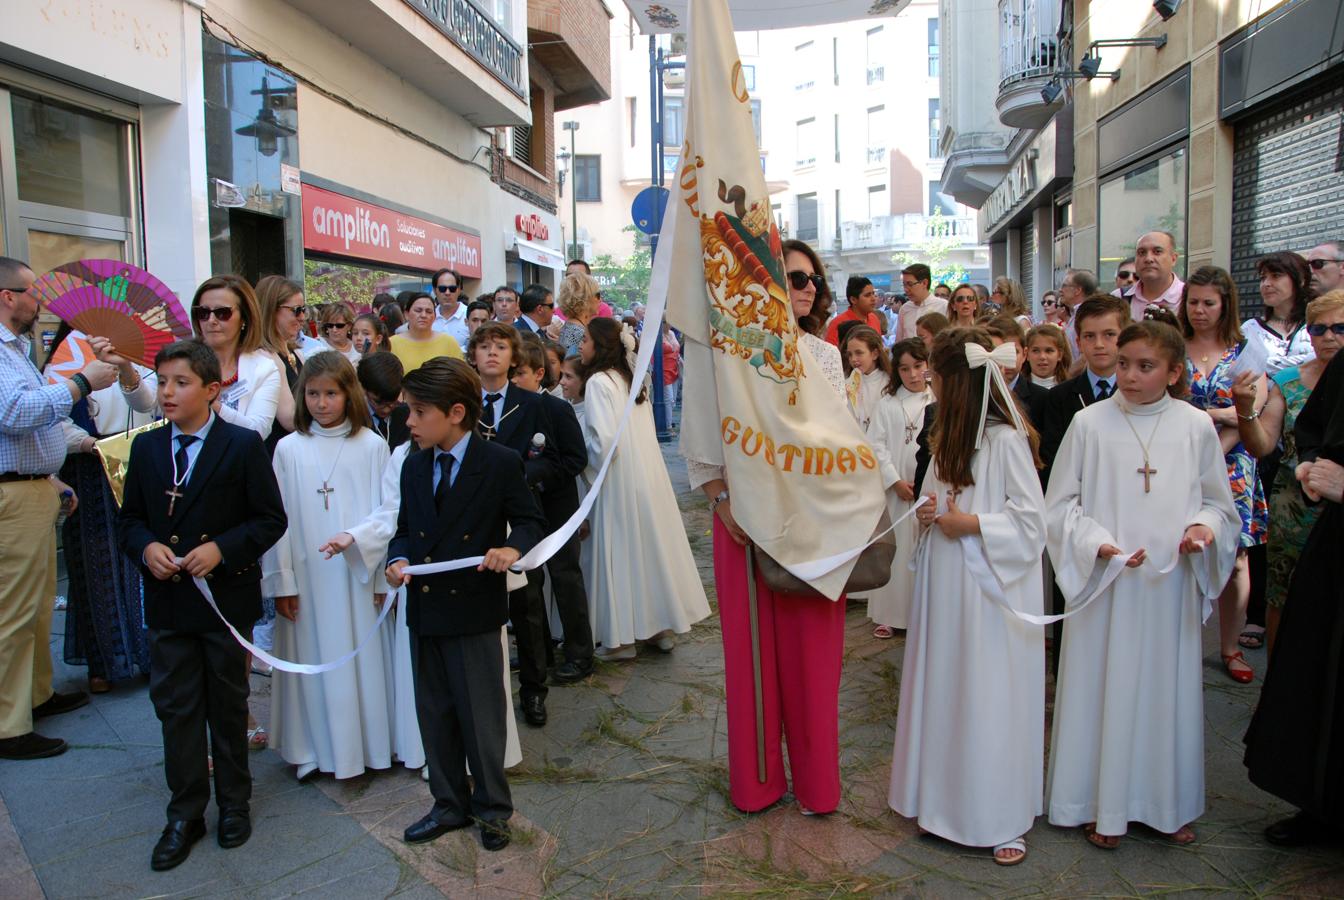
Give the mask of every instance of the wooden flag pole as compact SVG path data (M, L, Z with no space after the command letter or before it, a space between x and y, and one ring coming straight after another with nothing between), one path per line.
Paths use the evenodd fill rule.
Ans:
M759 784L765 784L767 780L766 765L763 683L761 658L759 617L754 546L749 542L745 547L748 587L750 635L754 685L758 779Z

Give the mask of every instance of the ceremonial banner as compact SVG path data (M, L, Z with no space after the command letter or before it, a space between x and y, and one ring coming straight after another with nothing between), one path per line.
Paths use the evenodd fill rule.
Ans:
M684 333L686 353L681 448L686 458L724 466L733 497L733 516L763 551L832 600L840 595L859 551L868 541L886 504L876 457L858 425L803 343L791 307L779 233L772 215L753 130L749 98L725 0L691 0L688 31L686 136L654 266L651 296L667 295L667 320ZM813 564L831 556L843 561L826 571Z

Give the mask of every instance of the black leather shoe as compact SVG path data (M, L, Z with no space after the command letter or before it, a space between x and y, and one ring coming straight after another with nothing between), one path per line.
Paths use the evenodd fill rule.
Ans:
M434 819L432 814L424 817L406 829L403 835L405 842L412 844L431 841L449 832L467 827L471 823L467 821L457 822L440 822Z
M1296 815L1276 822L1265 828L1264 833L1267 841L1277 846L1290 847L1300 847L1323 841L1329 834L1328 828L1314 817L1304 812L1298 812Z
M511 839L511 832L507 822L488 822L482 821L480 827L481 838L484 849L492 852L499 851L507 847Z
M552 680L558 684L570 684L583 680L592 674L593 666L591 660L585 665L568 661L555 668L552 674Z
M169 821L153 851L151 859L151 868L156 871L164 871L174 868L186 860L190 853L192 845L206 834L205 824L203 819Z
M533 727L544 727L547 722L547 712L545 706L544 698L536 695L522 699L524 718L527 724Z
M54 692L50 698L32 709L32 717L36 719L61 714L87 705L90 701L89 694L82 692L77 692L65 694Z
M220 811L217 833L217 840L220 847L226 849L236 848L246 843L250 837L252 832L249 810L245 808L232 808Z
M0 759L19 760L29 760L55 756L65 752L67 748L66 742L62 739L46 737L32 732L14 737L0 739Z

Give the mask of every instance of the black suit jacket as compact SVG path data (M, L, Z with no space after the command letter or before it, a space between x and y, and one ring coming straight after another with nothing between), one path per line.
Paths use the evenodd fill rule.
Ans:
M1095 402L1088 372L1085 368L1082 373L1048 390L1044 408L1043 424L1040 428L1041 436L1040 455L1045 465L1042 475L1043 486L1047 484L1053 462L1074 415L1081 410Z
M551 527L556 528L565 522L580 505L576 479L588 465L588 455L583 433L572 404L543 391L539 395L552 427L561 476L542 483L540 494L541 505Z
M528 391L510 383L506 386L500 418L495 424L496 430L491 442L512 450L524 460L528 486L540 491L548 484L557 485L566 477L551 419L539 394ZM546 442L543 451L533 458L531 454L532 439L537 433L544 434Z
M937 403L933 402L925 406L922 426L917 438L916 463L916 470L914 482L916 492L919 493L931 459L931 452L929 442L929 436L931 428L936 417Z
M484 555L488 549L509 546L525 555L546 533L546 521L526 483L521 460L514 451L471 435L463 461L445 502L446 515L439 516L433 496L434 448L415 451L408 456L401 471L401 502L396 533L389 545L388 557L418 564ZM509 616L505 574L470 568L440 574L413 577L407 588L407 625L415 634L443 636L478 634L500 629Z
M180 558L201 544L216 542L223 561L206 578L220 611L239 631L248 629L261 616L260 557L285 533L287 519L271 463L262 440L254 431L229 424L216 417L200 450L189 481L182 487L171 517L166 493L173 485L171 425L139 435L132 445L119 520L120 548L142 569L145 619L147 627L192 632L222 631L225 627L212 612L186 572L175 573L167 582L156 579L141 562L147 545L157 542L167 545Z
M1050 389L1043 388L1032 382L1030 372L1024 370L1018 377L1012 391L1021 402L1021 405L1033 427L1039 432L1043 426L1045 405Z

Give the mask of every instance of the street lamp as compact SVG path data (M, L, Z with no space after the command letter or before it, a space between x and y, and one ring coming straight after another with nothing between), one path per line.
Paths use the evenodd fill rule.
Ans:
M571 139L570 157L571 161L571 178L572 236L572 250L571 259L580 259L577 223L577 170L576 133L580 126L577 121L570 120L563 123L562 128L570 133Z

